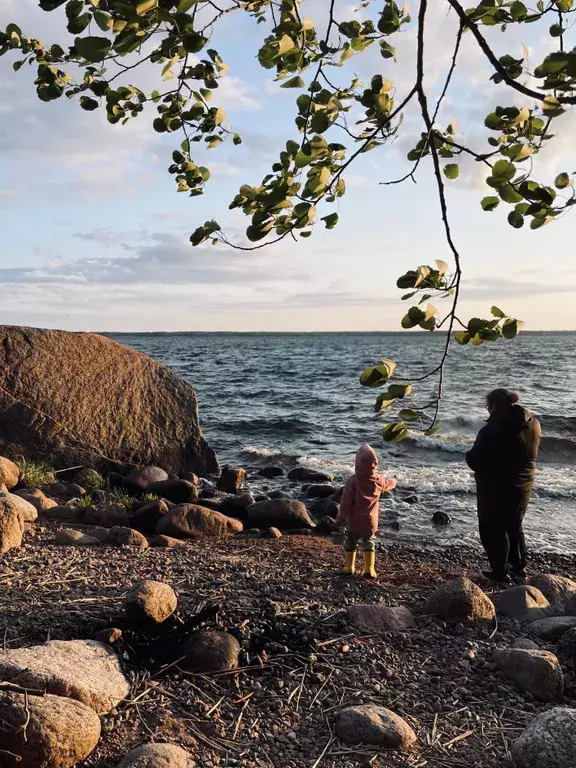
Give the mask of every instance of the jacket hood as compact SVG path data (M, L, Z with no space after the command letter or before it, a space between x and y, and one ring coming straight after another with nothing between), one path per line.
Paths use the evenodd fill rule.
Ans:
M525 429L528 429L533 420L532 414L528 410L517 404L495 411L488 420L491 423L498 424L499 428L504 428L517 433Z
M376 472L378 465L378 459L374 450L369 444L363 444L357 452L355 462L355 471L357 475L369 477Z

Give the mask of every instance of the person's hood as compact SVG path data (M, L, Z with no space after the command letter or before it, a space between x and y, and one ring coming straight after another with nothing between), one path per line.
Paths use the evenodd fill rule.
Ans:
M378 459L374 450L369 444L363 444L357 452L355 462L355 471L357 475L364 477L369 477L375 474L378 467Z
M533 420L532 414L520 405L516 404L515 405L495 411L490 417L488 421L491 423L496 424L499 428L508 430L517 434L522 431L529 428Z

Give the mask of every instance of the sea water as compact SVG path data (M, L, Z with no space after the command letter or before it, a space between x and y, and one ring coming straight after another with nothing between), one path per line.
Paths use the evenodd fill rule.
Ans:
M454 346L446 365L444 398L441 409L442 430L431 439L413 432L402 444L387 444L381 439L383 417L374 413L374 402L379 391L362 388L357 380L361 371L384 357L398 361L398 375L418 378L437 365L445 338L437 334L405 333L364 333L256 334L230 333L116 334L114 338L164 363L197 388L203 432L221 460L251 468L274 464L289 468L299 464L331 472L342 481L352 472L355 452L362 442L370 442L379 454L382 471L398 478L398 492L386 496L380 510L385 538L434 546L477 543L474 479L463 458L487 416L483 400L489 390L502 386L519 391L522 403L542 421L543 439L534 497L525 522L530 546L536 549L576 553L576 333L522 333L517 339L475 348ZM434 528L430 520L437 509L450 513L453 523L445 529ZM416 385L418 401L427 403L434 390L433 379ZM418 497L417 505L402 501L414 491Z

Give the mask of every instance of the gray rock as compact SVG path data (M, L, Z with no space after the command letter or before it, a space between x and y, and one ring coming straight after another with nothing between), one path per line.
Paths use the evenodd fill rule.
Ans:
M10 506L4 508L0 508L0 555L4 554L11 549L17 547L21 546L24 530L24 522L20 513Z
M142 533L128 527L116 526L110 529L107 541L108 545L118 547L135 547L141 549L148 549L148 540Z
M327 498L333 495L336 491L336 487L326 484L312 484L308 485L303 485L302 491L308 499L323 498Z
M166 583L150 580L145 580L137 583L130 589L125 598L125 610L128 620L144 623L151 623L160 624L170 617L177 608L177 597L173 589Z
M180 658L184 657L179 663L180 668L199 673L207 673L237 669L239 659L240 645L234 636L224 632L213 630L203 630L191 634L179 644L176 656Z
M105 481L102 475L97 471L91 468L82 468L74 477L74 482L80 486L89 489L91 494L94 491L104 489Z
M436 511L432 517L432 521L434 525L439 526L447 526L451 524L452 520L451 516L447 513L443 511Z
M0 679L7 682L13 681L24 687L44 689L49 693L77 700L91 708L98 714L105 714L118 705L129 693L130 685L121 670L118 658L107 646L92 640L76 640L66 641L54 640L41 645L18 649L0 650Z
M571 579L561 576L553 574L535 574L529 578L529 584L538 589L548 600L550 604L558 606L564 605L568 600L576 595L576 582Z
M147 488L147 492L168 500L176 504L195 503L198 499L198 491L197 486L187 480L177 479L170 479L163 481L150 484Z
M146 534L153 534L159 521L170 509L164 500L157 500L144 505L135 511L130 517L130 525Z
M531 694L540 701L558 701L562 696L564 685L564 678L560 665L556 656L550 652L539 650L528 650L517 648L511 649L496 649L493 653L493 659L497 667L522 690Z
M9 491L18 485L20 472L18 465L4 457L0 456L0 485L5 485Z
M539 590L532 586L528 585L519 585L505 590L497 597L496 606L498 613L521 622L532 622L550 615L550 606L549 602L546 598Z
M42 513L51 508L57 506L57 502L49 498L39 489L23 489L21 490L15 491L13 495L21 498L27 502L33 505L38 513Z
M288 479L293 480L311 483L324 483L334 481L334 475L332 474L322 472L304 467L295 467L288 474Z
M194 768L196 762L192 760L191 756L182 747L171 744L148 744L138 747L127 754L122 760L117 768Z
M261 537L265 539L278 539L282 537L282 534L280 530L274 527L271 527L261 532Z
M494 604L480 588L467 578L461 577L444 584L437 588L423 607L423 613L432 614L439 618L449 622L469 622L473 623L491 621L495 618L495 611Z
M344 743L353 745L362 744L369 744L392 749L408 749L416 742L416 735L408 723L389 709L371 704L349 707L339 712L336 722L336 731L338 736Z
M374 604L351 604L346 609L348 621L363 631L372 632L398 632L416 628L412 613L406 608L402 606L396 607L390 607Z
M255 497L250 493L243 493L245 494L224 496L218 500L217 509L226 515L235 516L244 518L246 510L248 507L255 503Z
M160 548L184 548L188 547L188 543L184 540L174 538L169 536L161 535L157 535L151 539L149 543L151 547Z
M18 495L9 493L6 486L0 486L0 513L10 508L20 514L23 522L31 523L36 521L38 517L38 512L35 506Z
M318 518L323 517L329 517L335 519L338 514L340 508L339 504L332 498L318 498L309 501L306 505L310 513L314 515Z
M156 534L171 536L177 538L221 537L236 535L243 531L243 524L238 520L226 516L214 510L191 504L182 504L171 509L159 522L156 529Z
M285 470L279 467L271 466L269 467L265 467L260 470L256 473L262 477L270 479L285 476Z
M576 628L569 629L561 636L556 645L556 651L561 658L574 664L576 661Z
M150 484L166 481L169 479L168 473L162 468L154 466L148 466L144 467L140 467L133 470L127 475L126 479L128 483L141 489L146 490Z
M222 468L221 475L217 482L217 489L229 494L237 494L242 489L246 476L246 471L241 468L227 465Z
M514 761L517 768L573 768L576 764L576 709L557 707L540 714L529 724L514 744L512 752Z
M559 616L539 620L529 624L526 627L526 631L535 636L547 641L556 641L566 632L570 629L576 627L576 617L568 616Z
M521 637L514 640L511 647L520 649L529 650L541 650L537 643L530 639L525 637Z
M77 507L70 507L63 505L57 505L48 508L43 511L43 516L48 519L53 519L63 521L73 521L78 520L81 518L84 511Z
M42 486L41 491L49 497L55 497L55 498L65 502L77 498L81 498L86 495L86 489L75 483L63 481L56 481Z
M120 527L129 527L129 517L126 509L122 504L114 503L108 503L106 504L99 504L88 508L83 517L83 524L107 528Z
M258 527L277 527L281 529L286 529L308 527L312 528L314 524L308 513L306 507L302 502L292 499L276 499L257 503L247 508L248 525Z
M99 716L91 709L78 701L54 695L32 696L0 692L0 761L3 768L71 768L90 755L98 743L101 728Z
M96 528L91 528L86 531L86 535L96 539L102 544L107 544L110 534L110 529L98 527L94 527Z
M55 539L55 543L64 546L92 546L99 545L101 542L96 538L77 530L67 528L56 532Z

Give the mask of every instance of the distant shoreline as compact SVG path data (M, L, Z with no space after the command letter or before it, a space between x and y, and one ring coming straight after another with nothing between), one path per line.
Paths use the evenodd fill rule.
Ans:
M205 331L182 330L178 331L91 331L108 337L125 336L189 336L193 335L200 336L276 336L280 337L293 336L406 336L428 337L433 338L445 335L440 332L432 333L425 331ZM576 335L576 329L572 330L538 330L522 331L521 336Z

